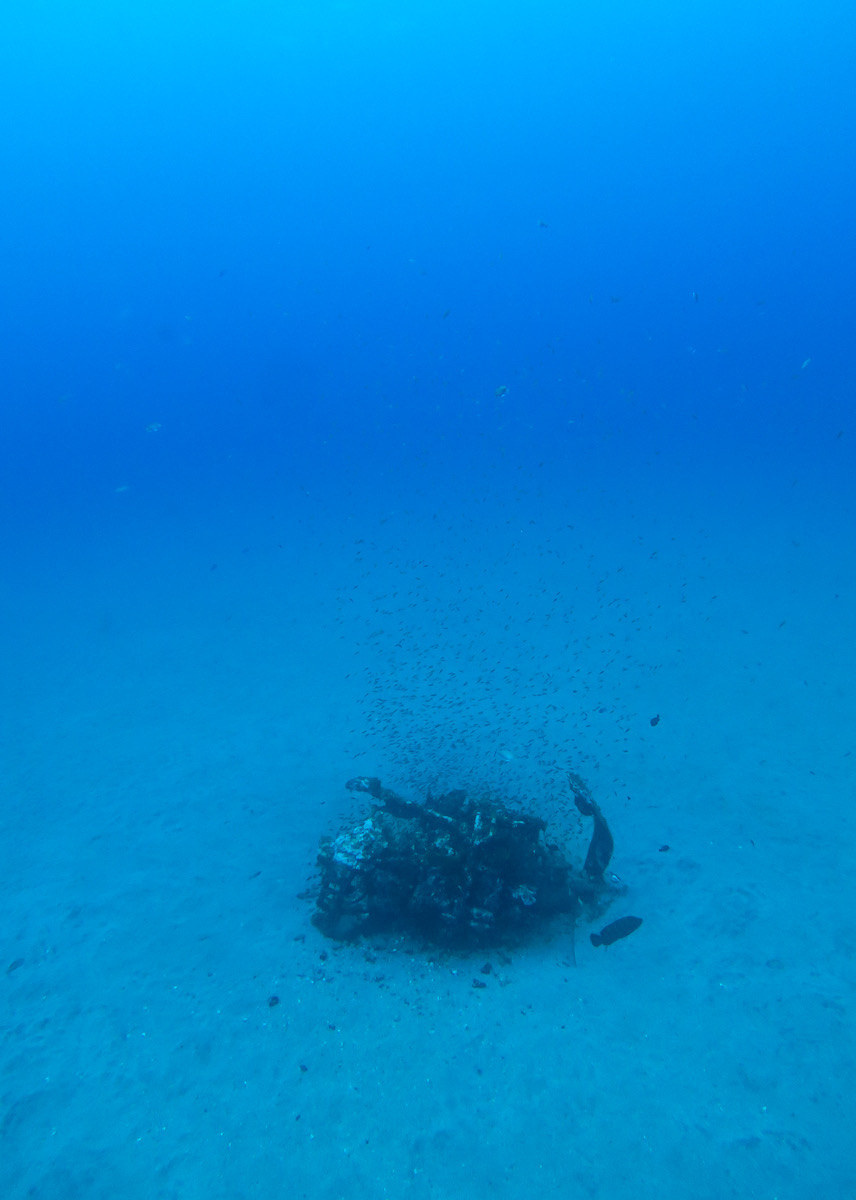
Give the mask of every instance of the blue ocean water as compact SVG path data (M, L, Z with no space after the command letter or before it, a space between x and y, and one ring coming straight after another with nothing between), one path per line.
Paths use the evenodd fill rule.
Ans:
M7 0L0 18L2 361L0 412L3 975L2 1184L6 1197L524 1197L847 1197L856 1185L848 1112L853 1049L854 539L855 17L834 3L394 3L384 0L115 4ZM417 797L430 785L488 788L562 825L565 768L582 772L613 821L625 908L645 918L633 938L570 963L566 934L495 959L487 988L471 987L482 963L401 947L324 945L305 901L318 840L349 814L343 781L364 770Z

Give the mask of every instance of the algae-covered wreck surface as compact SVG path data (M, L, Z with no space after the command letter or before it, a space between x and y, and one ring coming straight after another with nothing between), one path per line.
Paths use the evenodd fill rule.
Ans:
M617 890L606 874L614 842L602 812L579 775L569 774L569 783L578 812L592 820L590 841L584 864L576 869L564 847L549 836L545 820L510 808L497 799L470 800L463 791L453 791L420 803L402 798L372 777L357 777L347 782L347 789L367 796L368 812L334 836L322 840L318 861L320 881L313 921L323 934L341 941L385 931L414 934L432 942L458 947L495 945L522 940L549 919L564 914L594 918L604 911Z

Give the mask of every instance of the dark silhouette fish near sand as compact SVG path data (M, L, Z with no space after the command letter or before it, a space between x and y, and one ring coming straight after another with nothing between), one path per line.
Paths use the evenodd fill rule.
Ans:
M643 922L641 918L634 916L626 916L620 918L604 927L599 934L593 933L589 936L593 946L597 947L602 945L608 946L619 940L628 936L639 928Z

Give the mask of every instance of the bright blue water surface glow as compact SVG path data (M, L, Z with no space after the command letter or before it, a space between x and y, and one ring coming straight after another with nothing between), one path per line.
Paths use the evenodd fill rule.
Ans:
M848 911L853 705L855 18L838 3L632 3L91 3L7 0L0 21L2 595L7 957L4 1194L11 1197L522 1196L526 1195L831 1197L854 1194L856 1167L846 1131L856 928ZM562 949L534 950L505 990L452 992L446 965L417 1002L387 962L388 993L353 963L323 985L322 1030L296 1015L321 1001L300 993L323 948L294 897L353 764L408 784L423 768L497 786L497 746L530 763L513 785L531 797L558 762L584 769L613 811L633 793L617 836L647 931L567 978ZM652 842L683 842L685 871L649 887ZM743 845L779 847L769 862L720 874L720 859ZM585 1025L567 997L592 1005L585 1048L557 1050L558 1030ZM547 670L570 726L554 732L543 711ZM662 708L666 737L652 749L648 717Z

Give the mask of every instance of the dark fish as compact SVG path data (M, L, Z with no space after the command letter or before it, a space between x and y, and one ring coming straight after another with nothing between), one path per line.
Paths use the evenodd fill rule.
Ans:
M591 934L590 938L593 946L597 947L601 945L608 946L621 939L628 936L640 927L643 922L641 918L633 916L625 916L609 924L598 934Z

